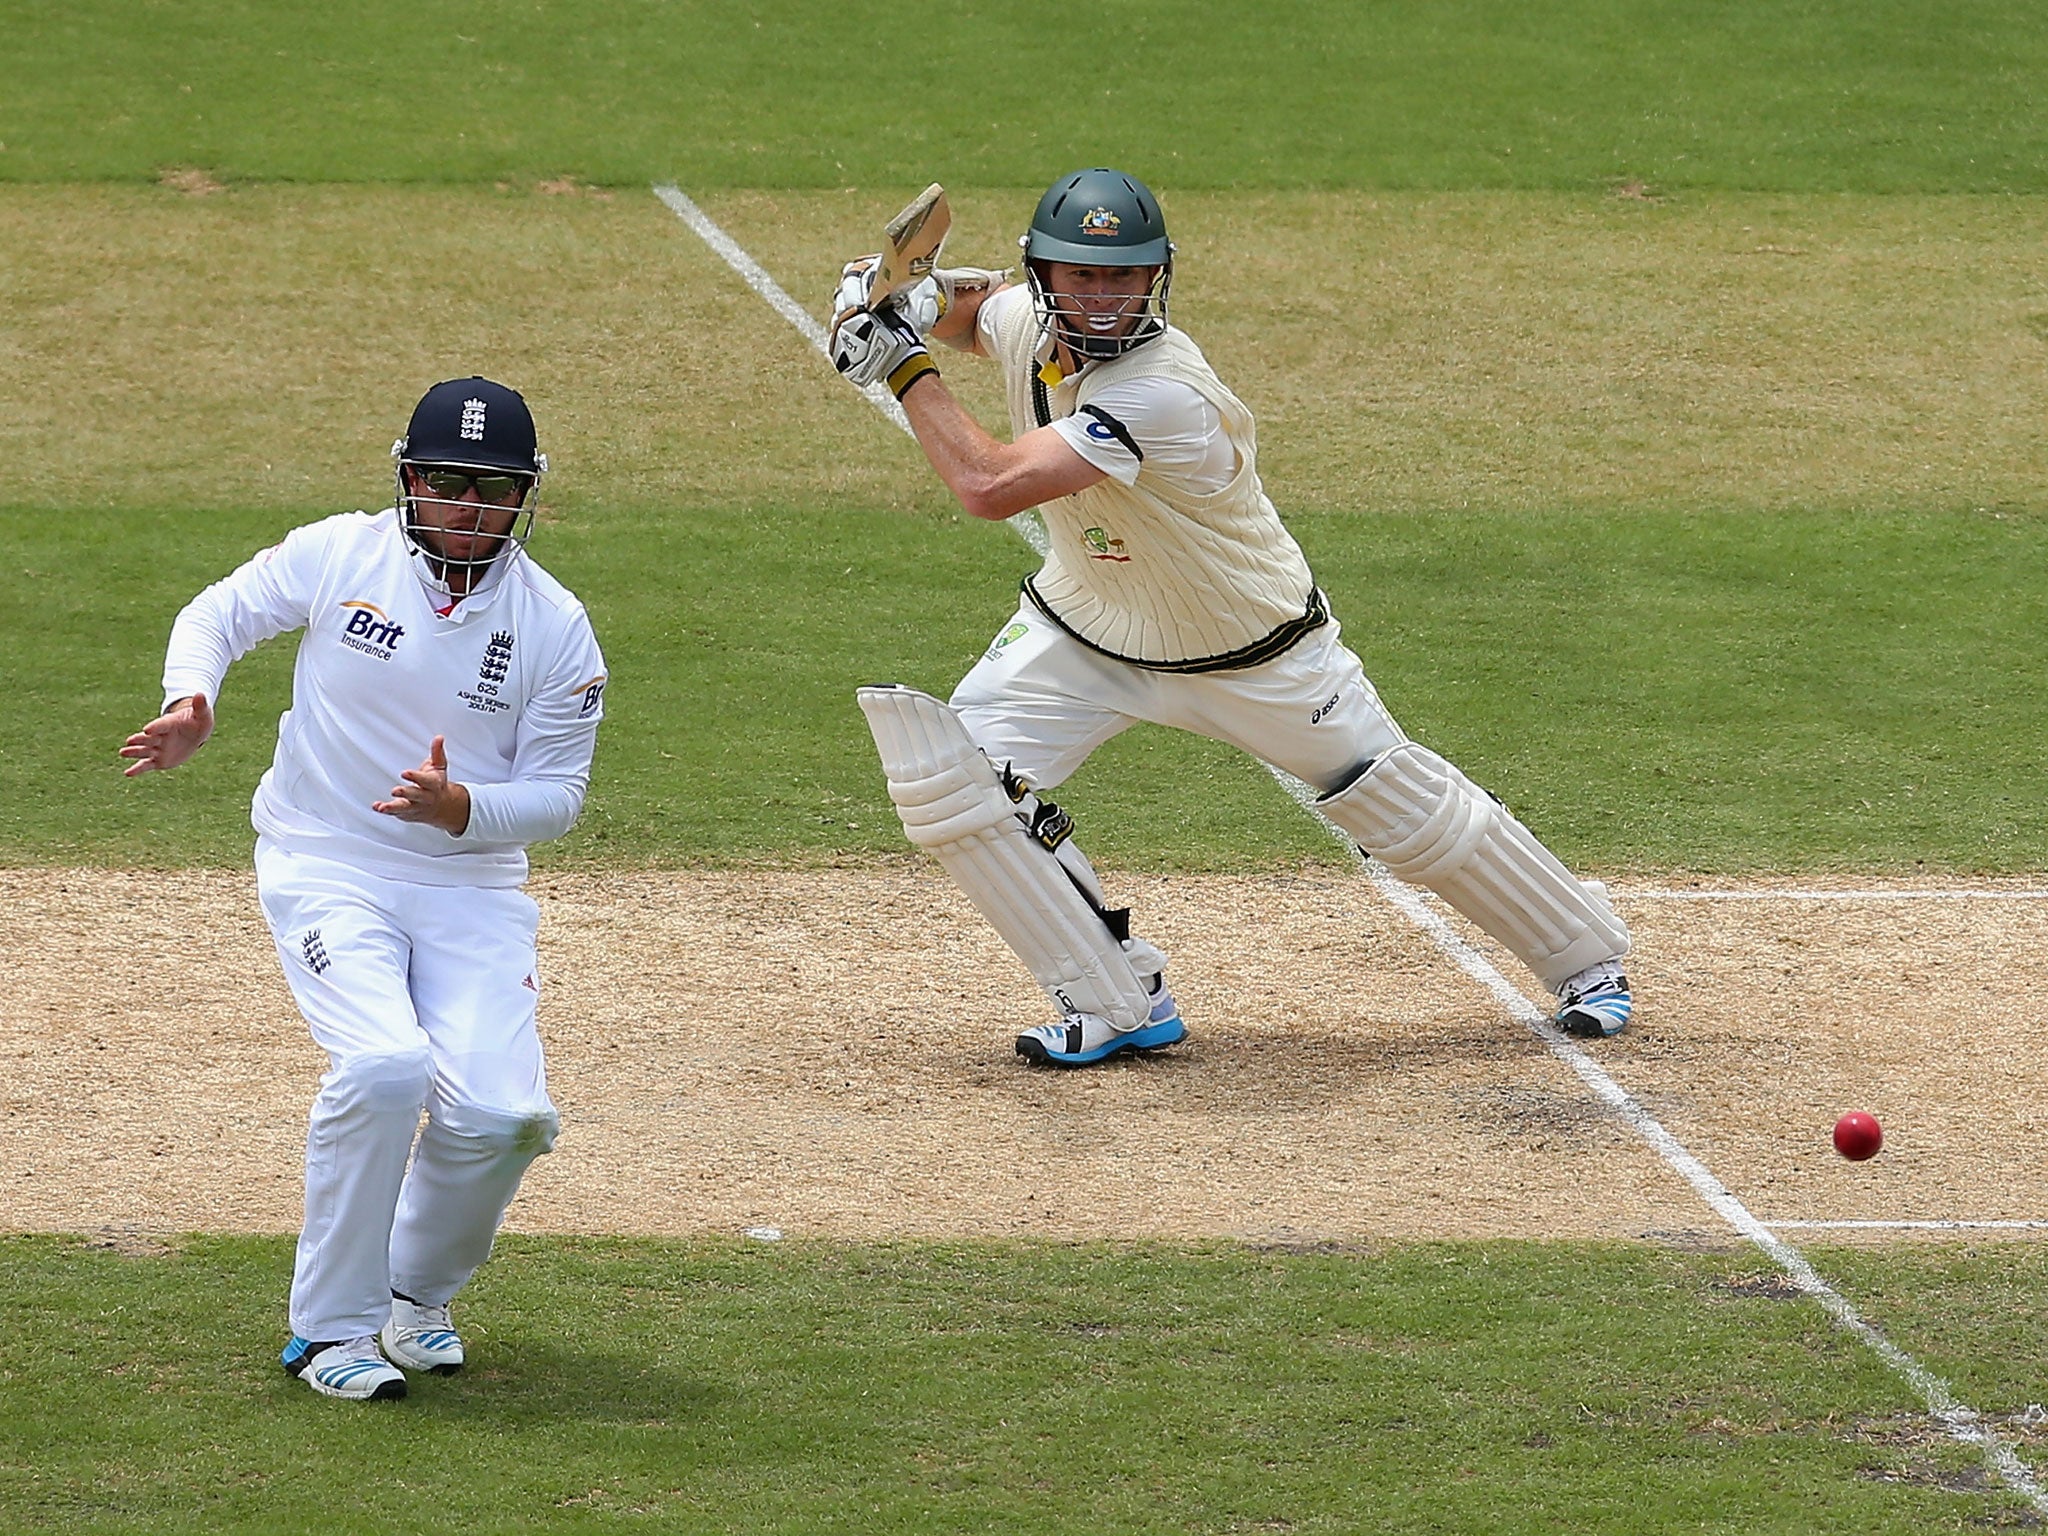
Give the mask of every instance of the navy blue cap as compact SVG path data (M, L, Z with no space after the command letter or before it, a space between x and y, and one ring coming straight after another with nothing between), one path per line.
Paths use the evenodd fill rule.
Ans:
M517 391L484 378L474 377L440 382L427 391L411 414L401 456L405 462L496 469L531 475L539 473L535 425L526 403Z

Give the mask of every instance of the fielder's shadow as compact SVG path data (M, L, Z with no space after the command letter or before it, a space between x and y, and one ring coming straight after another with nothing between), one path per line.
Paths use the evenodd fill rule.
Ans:
M429 1410L438 1418L508 1425L568 1420L648 1425L700 1420L729 1399L728 1389L702 1376L637 1358L579 1352L544 1343L522 1341L498 1346L485 1344L479 1358L451 1377L409 1374L409 1394L416 1408Z

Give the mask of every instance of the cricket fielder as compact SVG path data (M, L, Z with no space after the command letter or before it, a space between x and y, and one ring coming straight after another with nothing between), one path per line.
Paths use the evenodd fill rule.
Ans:
M871 305L872 257L847 264L834 299L833 364L857 385L889 384L932 466L969 513L996 521L1039 508L1051 544L1042 568L1024 581L1017 610L945 704L909 688L877 687L859 691L905 831L940 860L1051 996L1061 1018L1019 1035L1016 1051L1038 1065L1077 1066L1185 1038L1159 949L1133 934L1073 841L1071 820L1046 798L1102 743L1140 719L1232 743L1315 786L1318 809L1396 876L1426 886L1512 951L1560 1000L1555 1023L1575 1036L1614 1036L1629 1021L1628 934L1600 887L1577 880L1513 815L1437 753L1406 736L1383 705L1258 479L1255 420L1167 313L1174 253L1157 201L1141 182L1111 169L1063 175L1043 196L1022 239L1023 284L977 269L947 269ZM993 360L1004 377L1012 438L999 442L970 417L938 376L925 336Z
M407 1369L448 1374L466 1358L449 1303L485 1258L526 1168L557 1136L537 1028L536 904L522 892L529 844L566 833L581 811L602 707L606 668L583 605L525 552L544 460L525 401L510 388L476 377L435 384L419 402L398 444L396 505L304 525L196 597L176 618L167 650L163 713L125 743L130 776L184 763L211 735L219 686L231 663L266 638L301 628L290 707L253 803L258 894L296 1003L330 1063L310 1112L304 1214L291 1291L285 1369L323 1395L358 1400L404 1397Z

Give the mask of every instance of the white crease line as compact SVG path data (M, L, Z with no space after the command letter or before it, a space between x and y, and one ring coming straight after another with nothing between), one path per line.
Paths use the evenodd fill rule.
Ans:
M1656 1150L1730 1226L1765 1253L1842 1328L1870 1348L1918 1393L1928 1410L1954 1440L1978 1447L1995 1476L2044 1514L2048 1514L2048 1495L2010 1445L2000 1440L1975 1409L1957 1400L1946 1384L1863 1319L1851 1303L1822 1279L1800 1252L1755 1218L1731 1191L1582 1049L1566 1036L1413 890L1399 882L1373 860L1364 866L1380 892L1471 977L1489 991L1601 1100ZM1301 784L1294 792L1299 800L1309 787ZM1333 825L1331 832L1349 842Z
M1779 1239L1653 1117L1458 934L1415 890L1394 879L1374 860L1363 867L1382 895L1428 936L1466 974L1490 992L1598 1097L1655 1149L1729 1225L1762 1250L1847 1331L1860 1339L1916 1390L1932 1415L1954 1439L1980 1448L1996 1477L2048 1515L2048 1496L2013 1450L1984 1425L1976 1410L1955 1400L1947 1385L1864 1321L1847 1300L1825 1283L1796 1249ZM823 350L823 332L753 259L674 186L656 186L653 191L787 319ZM1314 810L1311 787L1267 763L1269 773L1355 855L1359 853L1344 833ZM886 413L901 419L901 406L884 392ZM1012 520L1009 525L1042 553L1044 547Z
M806 338L829 363L829 341L825 330L744 250L675 185L655 185L652 192L674 212L761 297ZM876 383L863 391L869 401L906 435L915 436L899 403L884 385Z
M1923 1220L1776 1220L1762 1223L1773 1231L1789 1230L1854 1229L1883 1230L2024 1230L2048 1229L2048 1220L2023 1219L1999 1220L1928 1219Z
M1862 902L1867 901L2015 901L2048 899L2048 889L1985 890L1967 889L1933 890L1819 890L1799 889L1730 890L1630 889L1620 887L1612 888L1612 896L1625 900L1699 901L1757 901L1778 900Z

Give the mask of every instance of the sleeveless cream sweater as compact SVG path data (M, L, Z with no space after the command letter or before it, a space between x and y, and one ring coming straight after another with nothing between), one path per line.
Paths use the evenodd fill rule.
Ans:
M1051 544L1044 566L1023 584L1027 594L1054 622L1096 650L1150 669L1195 672L1250 666L1277 656L1329 617L1303 555L1266 496L1256 471L1256 427L1250 411L1223 385L1195 343L1174 327L1121 357L1094 363L1050 389L1041 381L1037 353L1042 335L1032 305L1017 303L995 325L992 352L1002 369L1014 436L1072 414L1110 384L1146 376L1170 377L1191 387L1216 408L1237 458L1237 472L1222 490L1202 495L1167 482L1142 465L1132 487L1110 478L1040 508Z

